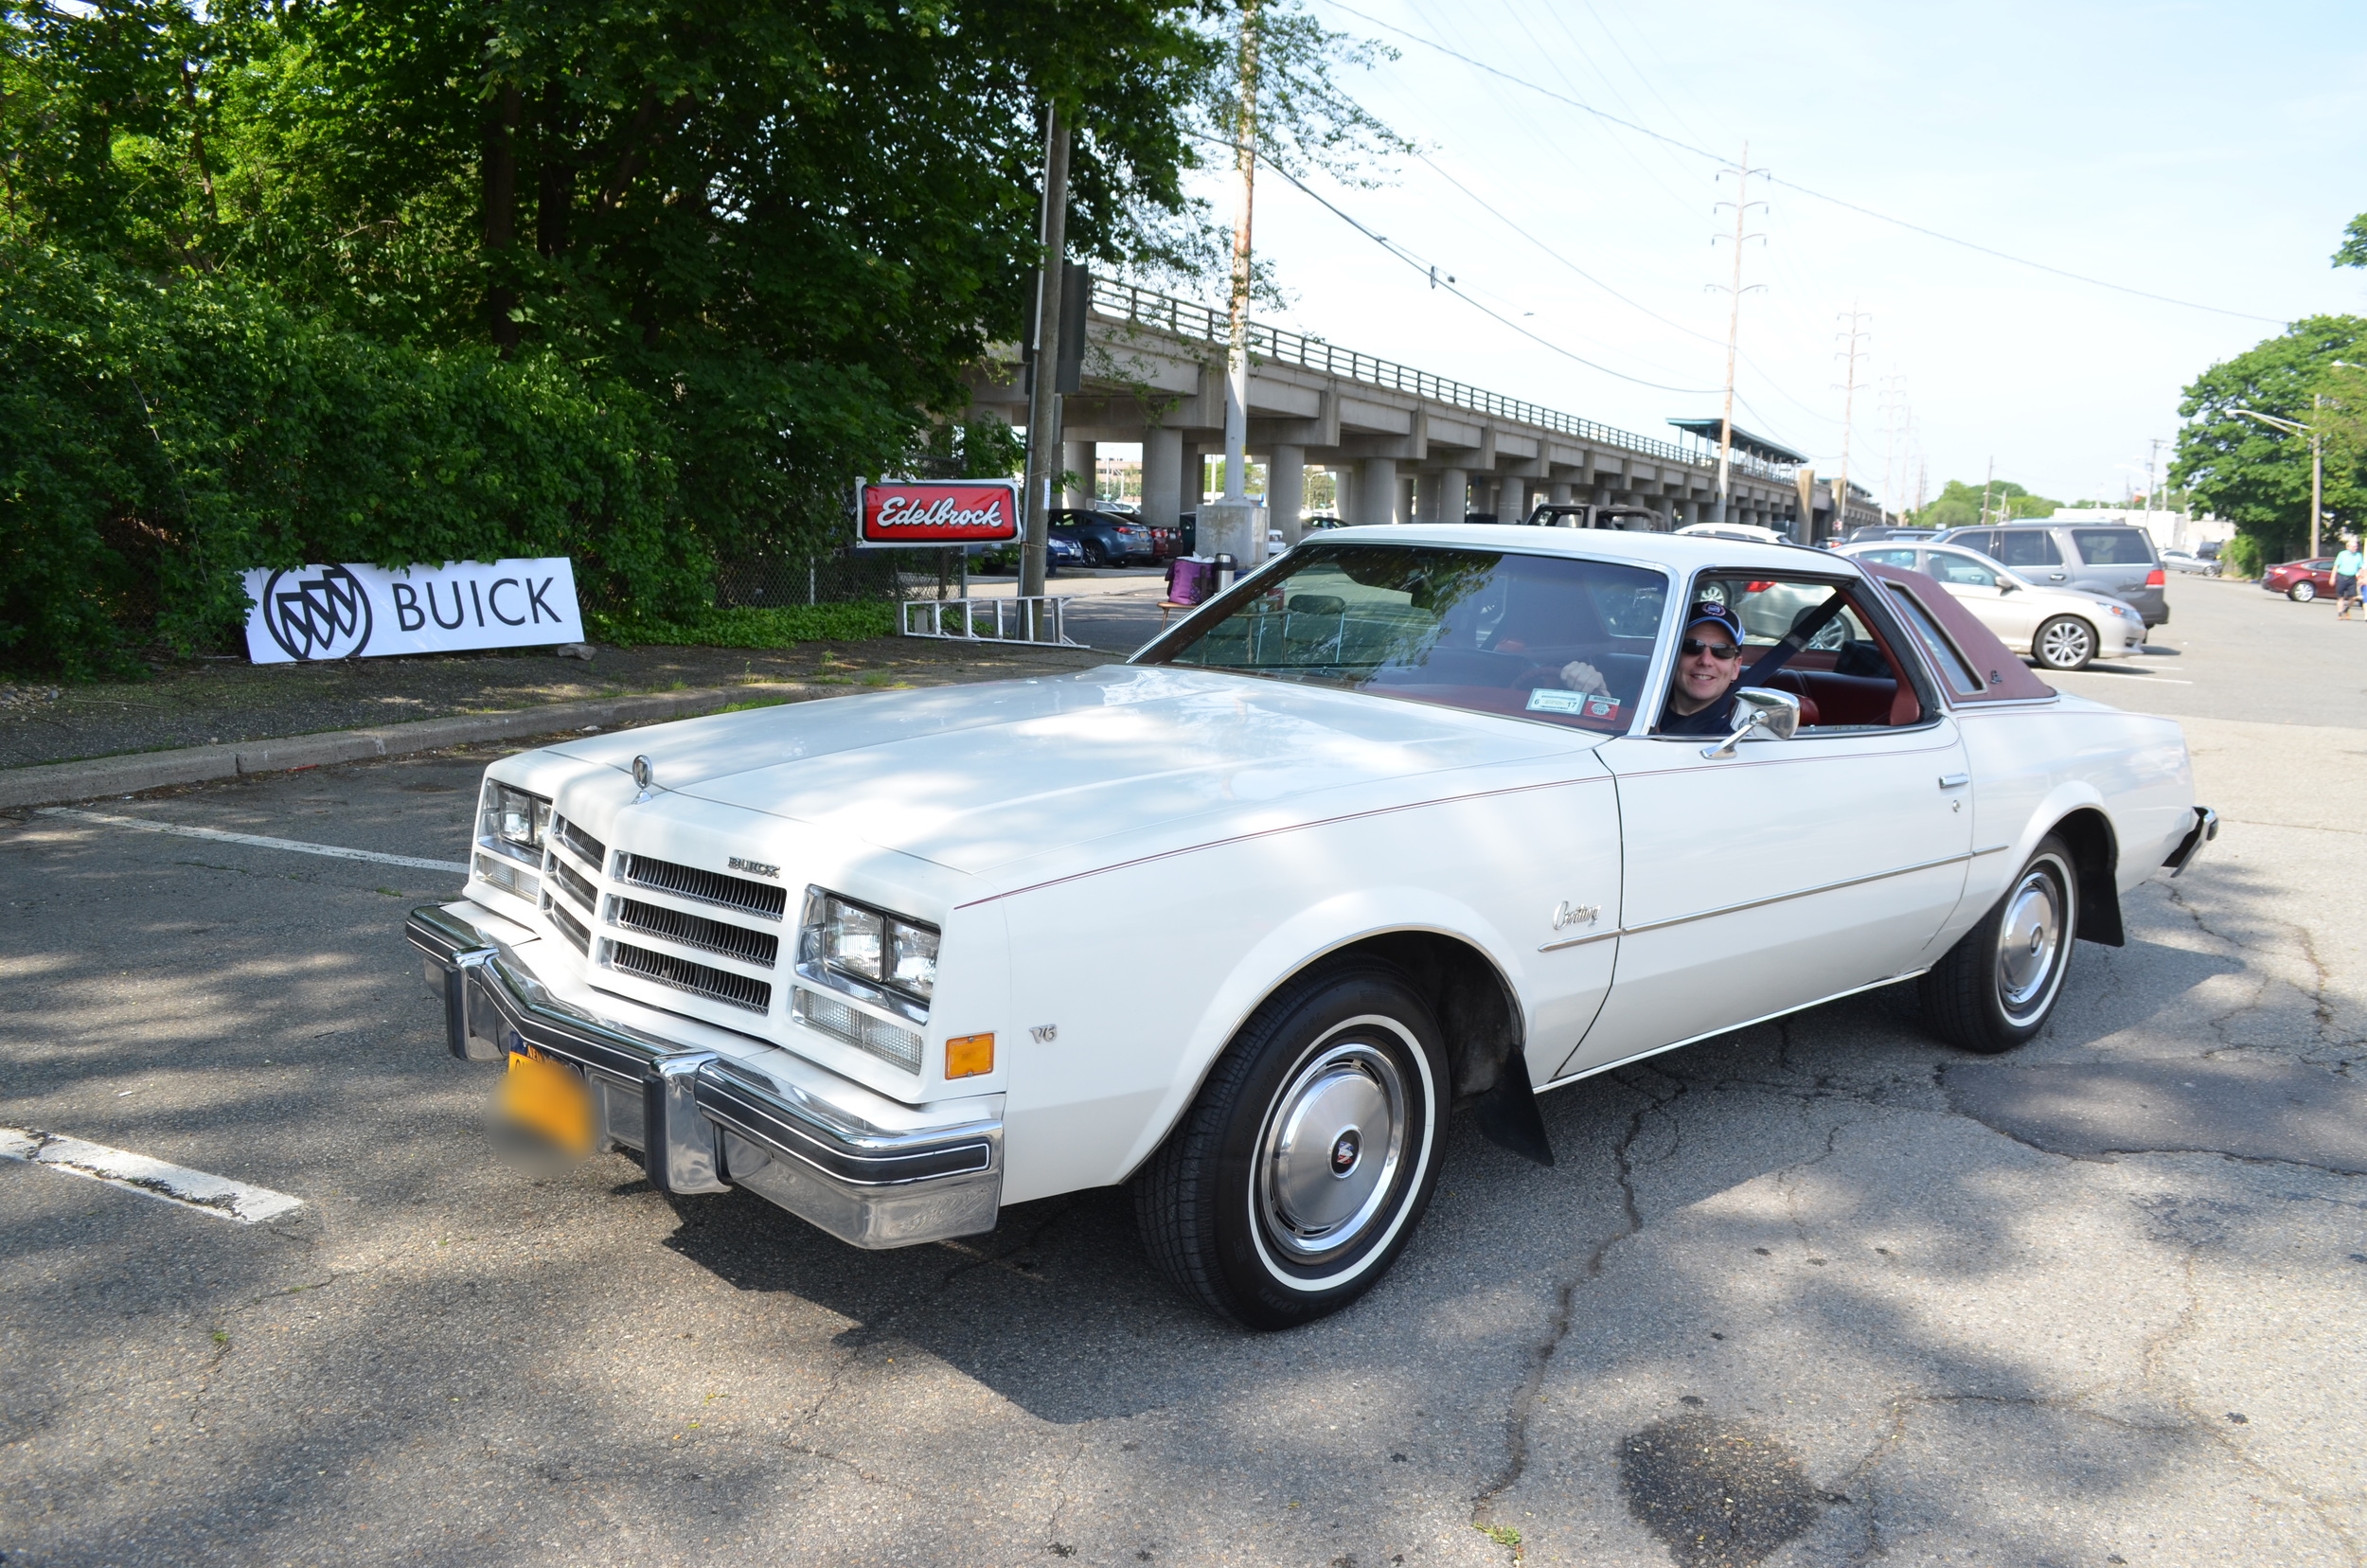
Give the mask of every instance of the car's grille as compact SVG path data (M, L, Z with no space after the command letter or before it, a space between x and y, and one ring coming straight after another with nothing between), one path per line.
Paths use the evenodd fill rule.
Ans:
M787 892L781 887L686 866L643 855L628 853L623 856L620 879L628 883L667 893L678 897L742 911L774 920L783 919Z
M767 968L776 965L780 937L771 934L665 908L632 899L618 899L612 907L612 918L619 928L665 938L680 945L701 949Z
M769 983L735 974L703 964L621 941L606 940L603 945L609 966L653 982L759 1014L770 1012L773 987Z
M605 869L607 851L604 844L566 818L559 817L553 823L549 831L553 838L597 872Z
M552 856L549 862L548 872L554 883L563 890L589 915L596 910L596 892L593 885L566 861Z
M590 940L589 933L563 904L552 903L549 910L553 923L570 942L588 956Z

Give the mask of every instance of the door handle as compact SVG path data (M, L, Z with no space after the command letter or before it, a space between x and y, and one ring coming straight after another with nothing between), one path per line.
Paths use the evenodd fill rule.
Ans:
M1938 787L1944 791L1967 787L1970 782L1968 774L1959 773L1938 776Z

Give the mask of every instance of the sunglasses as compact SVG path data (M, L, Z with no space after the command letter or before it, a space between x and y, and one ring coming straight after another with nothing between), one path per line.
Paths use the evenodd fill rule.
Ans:
M1686 638L1681 644L1681 656L1692 657L1706 653L1720 662L1732 662L1739 658L1743 650L1739 647L1729 644L1712 644L1698 639Z

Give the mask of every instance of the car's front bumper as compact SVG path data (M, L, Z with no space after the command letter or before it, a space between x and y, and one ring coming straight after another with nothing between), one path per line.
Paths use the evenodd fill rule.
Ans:
M714 1031L619 999L604 999L597 1011L559 997L534 971L528 957L497 935L508 922L457 904L415 909L405 934L423 955L428 989L443 1003L448 1048L463 1060L500 1061L528 1046L580 1069L591 1090L596 1143L636 1152L656 1187L670 1194L709 1193L742 1185L856 1247L891 1248L991 1230L999 1212L1003 1165L1000 1096L980 1096L939 1107L907 1108L790 1054L751 1042L746 1051L723 1051L685 1036Z

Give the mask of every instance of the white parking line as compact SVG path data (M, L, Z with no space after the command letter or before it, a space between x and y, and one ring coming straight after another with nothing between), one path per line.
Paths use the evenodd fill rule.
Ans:
M205 840L465 875L469 869L467 864L405 856L181 825L59 807L40 808L38 814L133 829Z
M38 1164L54 1170L126 1188L221 1218L251 1224L281 1216L302 1206L303 1201L270 1189L176 1166L149 1157L41 1131L0 1127L0 1157Z

